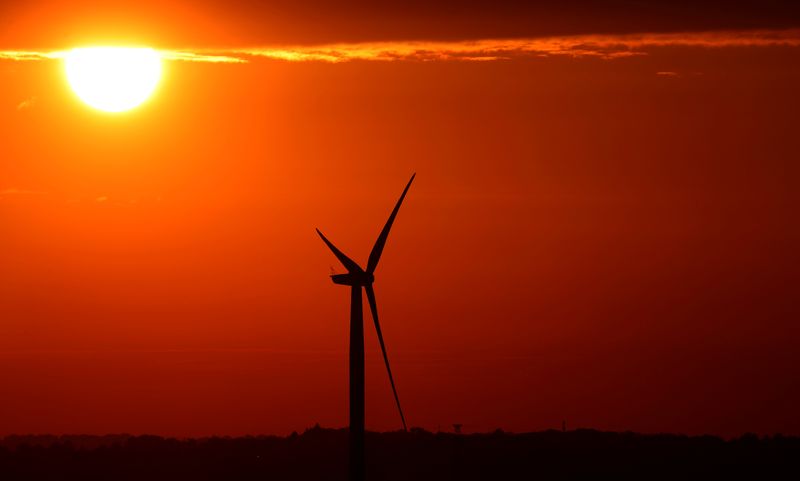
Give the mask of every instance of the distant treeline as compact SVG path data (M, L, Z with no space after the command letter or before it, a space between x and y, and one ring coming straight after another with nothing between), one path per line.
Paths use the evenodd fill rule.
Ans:
M385 480L619 480L800 479L800 438L783 436L759 437L749 434L730 441L711 436L649 435L581 430L515 434L500 432L462 435L414 430L409 432L367 433L368 480ZM317 426L302 433L284 437L271 436L191 439L183 440L153 436L8 436L0 441L0 481L96 480L244 481L251 480L346 480L347 430L324 429Z

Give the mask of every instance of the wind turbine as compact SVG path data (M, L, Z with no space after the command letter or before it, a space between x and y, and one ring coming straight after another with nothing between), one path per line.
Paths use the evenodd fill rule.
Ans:
M347 274L335 274L330 276L335 284L351 286L349 358L349 402L350 474L351 481L363 481L365 477L365 469L364 440L365 436L364 365L364 341L362 287L365 290L395 401L400 415L404 430L408 430L395 385L379 321L374 291L372 285L374 281L374 273L385 245L391 227L409 188L415 177L414 173L401 195L373 247L368 259L366 270L362 269L357 263L348 257L328 240L319 229L315 230L347 270Z

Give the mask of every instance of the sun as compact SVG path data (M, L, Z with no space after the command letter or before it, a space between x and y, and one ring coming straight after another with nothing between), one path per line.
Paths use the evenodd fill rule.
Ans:
M65 66L67 79L71 87L80 99L93 108L112 113L127 111L140 105L151 96L159 82L162 72L161 56L155 50L148 48L118 47L89 47L72 49L65 55Z

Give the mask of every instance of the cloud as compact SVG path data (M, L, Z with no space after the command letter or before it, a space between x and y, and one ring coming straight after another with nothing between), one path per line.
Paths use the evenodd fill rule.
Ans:
M25 100L20 103L16 106L17 111L20 111L34 107L37 101L37 97L32 97L30 98Z
M202 52L195 52L177 51L165 50L160 52L161 58L165 60L193 62L218 63L247 63L247 60L225 54L215 54L211 52L204 53Z
M287 48L239 49L238 54L282 60L297 61L343 62L357 60L394 61L398 60L427 61L477 60L483 61L530 57L568 56L573 57L594 57L608 59L645 55L648 49L668 47L720 48L741 47L800 46L800 30L783 30L779 31L751 31L617 35L591 35L514 39L504 39L452 42L388 42L303 46Z
M0 60L25 61L33 61L50 60L62 58L64 53L59 51L49 52L22 51L0 51Z
M316 45L206 50L196 51L160 50L163 59L170 61L217 63L245 63L258 58L294 62L319 62L336 63L360 60L366 61L493 61L506 59L563 56L578 58L591 57L605 59L614 59L648 54L651 49L670 47L713 48L752 47L800 47L800 29L785 30L731 31L688 33L658 33L611 35L586 35L512 39L493 39L443 42L435 41L402 41ZM0 59L23 60L46 60L62 58L66 52L50 52L0 51Z
M486 40L463 42L390 42L355 44L340 44L325 46L256 49L242 50L237 53L251 56L298 62L311 61L337 63L357 60L378 61L489 61L535 56L567 55L574 57L583 57L592 56L606 58L616 58L643 54L617 45L612 48L597 44L591 45L582 40L575 41L560 39L511 40Z
M247 63L246 59L234 57L226 54L218 54L208 51L198 51L194 52L171 50L159 50L162 60L171 61L182 61L212 63ZM42 52L32 51L0 51L0 60L23 61L33 61L56 60L62 59L67 55L68 51L63 50L61 51Z
M0 191L0 197L15 196L29 196L46 195L48 192L40 191L23 189L15 188L7 188Z

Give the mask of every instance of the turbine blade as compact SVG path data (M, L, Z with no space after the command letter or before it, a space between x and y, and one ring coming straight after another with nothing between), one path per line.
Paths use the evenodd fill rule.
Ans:
M367 273L374 273L385 245L390 230L406 194L414 179L416 174L414 173L403 191L401 196L390 215L388 220L380 234L370 254L367 265Z
M349 272L361 272L362 270L358 264L352 260L343 253L326 238L318 228L316 231L325 243L340 261Z
M379 322L375 297L374 291L372 285L368 283L365 288L378 338L387 370L394 397L402 422L404 431L408 430L407 429L405 418L401 406L389 362L387 352L383 338L381 328Z

